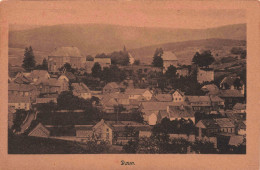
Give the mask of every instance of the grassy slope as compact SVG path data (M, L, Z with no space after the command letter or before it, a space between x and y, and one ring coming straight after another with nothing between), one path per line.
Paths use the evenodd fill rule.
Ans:
M12 62L17 61L13 58L23 56L23 51L25 47L31 45L35 51L37 60L41 61L43 57L48 55L54 48L62 46L76 46L82 51L83 55L90 54L94 54L104 52L108 53L112 51L121 49L125 44L128 49L134 49L157 44L163 44L182 41L185 41L214 38L221 38L242 40L246 40L246 24L241 24L228 26L203 30L178 29L160 28L150 28L130 27L111 25L104 25L95 24L91 25L63 25L47 26L29 29L10 31L9 36L10 57L13 57Z

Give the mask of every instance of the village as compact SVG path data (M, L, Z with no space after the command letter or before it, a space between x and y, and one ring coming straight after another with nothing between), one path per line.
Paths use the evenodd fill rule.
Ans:
M220 79L215 79L216 72L211 65L214 61L214 57L210 51L195 52L191 65L183 65L178 61L178 57L172 51L164 51L160 48L154 49L153 61L150 65L142 63L134 57L125 47L120 51L109 54L99 54L94 57L90 56L84 57L77 47L64 47L56 48L39 66L29 59L34 57L32 47L25 49L23 68L9 71L8 88L8 121L9 135L16 136L30 137L36 139L67 141L78 144L88 151L83 153L121 153L212 153L235 154L240 153L245 154L246 142L246 80L237 74L225 76ZM95 151L90 149L95 147Z

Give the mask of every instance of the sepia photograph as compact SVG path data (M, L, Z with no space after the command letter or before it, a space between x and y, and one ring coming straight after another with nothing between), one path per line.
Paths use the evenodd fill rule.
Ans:
M133 9L122 4L122 8L104 7L94 7L89 9L87 13L82 10L44 10L33 17L32 23L15 22L8 25L8 128L8 154L246 154L247 98L247 28L246 11L242 9L170 9L163 5L153 8L143 6ZM55 14L70 16L70 20L55 20L50 17ZM38 15L45 17L40 24L33 21ZM134 162L121 161L122 164L134 164Z

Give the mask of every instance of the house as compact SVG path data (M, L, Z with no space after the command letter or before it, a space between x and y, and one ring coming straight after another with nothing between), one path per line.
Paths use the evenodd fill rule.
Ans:
M233 110L237 113L246 113L246 104L238 103L236 103L233 108Z
M154 95L152 98L152 100L160 102L172 102L173 100L172 95L170 94L156 94L158 95Z
M110 67L111 63L111 58L107 57L95 57L94 59L94 63L99 63L102 69L105 67Z
M91 99L92 95L91 92L87 86L83 83L72 83L72 91L74 96L77 96L84 99Z
M101 103L103 107L103 111L105 111L107 113L115 113L116 111L114 109L115 106L119 106L119 105L123 107L125 113L131 111L133 109L137 109L139 105L138 103L134 103L131 99L129 99L128 95L120 93L116 93L112 94L108 94L102 96L104 97L101 99Z
M151 91L147 89L131 89L129 88L125 90L125 95L126 93L129 97L129 99L137 99L141 97L143 97L147 100L151 100L151 99L153 95Z
M208 95L217 95L219 92L219 88L214 84L207 84L209 85L205 85L200 89L203 91Z
M111 83L106 84L103 89L103 94L115 93L119 93L120 92L120 88L118 84L114 82L109 82Z
M34 101L39 94L39 93L36 86L31 84L22 84L12 83L8 83L8 95L19 96L25 97L29 96L31 101Z
M198 83L199 83L201 84L205 82L209 82L214 81L214 70L210 68L198 68L197 75L197 79Z
M172 52L164 51L163 56L162 54L163 64L164 72L166 72L166 71L170 65L171 65L175 67L177 67L178 61L177 56Z
M67 70L64 74L63 72L58 79L60 81L74 82L78 79L77 78L72 72L67 72Z
M25 73L19 72L18 72L16 76L13 78L12 78L10 82L18 84L28 84L32 83L32 81L29 77L28 79L26 75L25 77Z
M72 68L79 68L83 66L86 60L81 54L78 48L76 47L61 47L59 48L55 48L55 49L48 57L48 71L51 72L59 72L59 68L61 68L65 63L69 63L70 64Z
M194 117L195 112L193 111L192 107L188 105L183 105L183 104L179 106L178 105L172 106L171 105L167 106L167 110L168 118L171 120L177 120L175 119L179 120L183 118L183 119L188 120L190 119L191 120L194 122L195 122L195 115Z
M87 141L91 139L94 139L98 141L106 141L111 144L124 144L128 142L129 140L138 138L138 136L150 135L148 134L151 133L151 127L148 125L132 121L106 121L102 119L101 121L95 124L85 125L75 125L76 133L76 137L81 139L82 141L85 140Z
M27 79L29 79L33 82L35 83L36 82L40 80L48 80L50 77L49 73L47 72L49 71L43 70L33 70L27 77L26 75Z
M244 87L245 89L244 83L240 78L240 77L235 75L232 75L228 76L222 79L222 81L220 83L220 89L224 90L228 89L235 90L233 89L240 90L242 94L243 92L244 94Z
M230 119L226 118L219 118L217 119L203 119L199 121L198 122L195 126L197 129L198 127L198 135L200 138L205 136L209 137L211 136L215 136L216 134L225 133L230 134L234 134L235 132L235 126Z
M171 102L151 102L147 101L149 102L142 102L140 106L140 110L144 113L143 118L144 116L144 121L148 122L149 125L155 125L158 121L158 116L159 112L164 110L165 111L167 110L167 106L174 104Z
M27 135L30 136L37 137L48 138L50 135L50 131L41 123L40 123Z
M59 80L54 78L51 78L47 80L42 80L35 83L35 85L40 93L42 94L51 93L58 93L58 94L62 92L63 89L61 88L64 86Z
M93 137L93 131L92 129L94 125L75 125L76 135L76 137L80 139L83 142L91 140Z
M234 111L230 112L225 111L227 112L225 112L226 115L232 122L235 126L236 127L235 132L236 130L236 134L243 135L247 134L246 133L246 116L244 112L244 115L242 114L235 113Z
M218 96L214 95L210 95L209 97L211 102L211 107L212 105L211 110L214 111L219 111L224 109L224 100L222 99Z
M184 102L185 101L185 97L184 92L181 91L177 89L178 90L173 91L172 95L173 101L174 102Z
M198 111L200 111L207 112L207 113L211 111L211 101L209 96L186 96L186 100L192 107L195 112Z
M225 90L220 90L219 94L218 96L224 100L225 105L225 109L231 109L233 108L235 104L239 103L243 103L245 102L245 98L244 94L242 94L239 90L233 89L235 90L229 89Z
M18 110L16 109L30 110L31 106L31 101L29 96L22 96L12 95L8 95L8 106L12 108Z
M108 95L104 96L101 100L102 108L104 112L109 113L115 113L115 106L118 106L118 104L117 100L113 97L109 96L111 95Z

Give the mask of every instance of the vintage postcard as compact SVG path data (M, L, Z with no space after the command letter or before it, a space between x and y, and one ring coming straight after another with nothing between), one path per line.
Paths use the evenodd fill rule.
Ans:
M150 1L6 1L1 3L1 88L1 156L0 169L120 169L128 167L138 169L259 169L259 117L257 112L259 103L259 65L260 30L259 13L259 2L255 1L206 2L198 1Z

